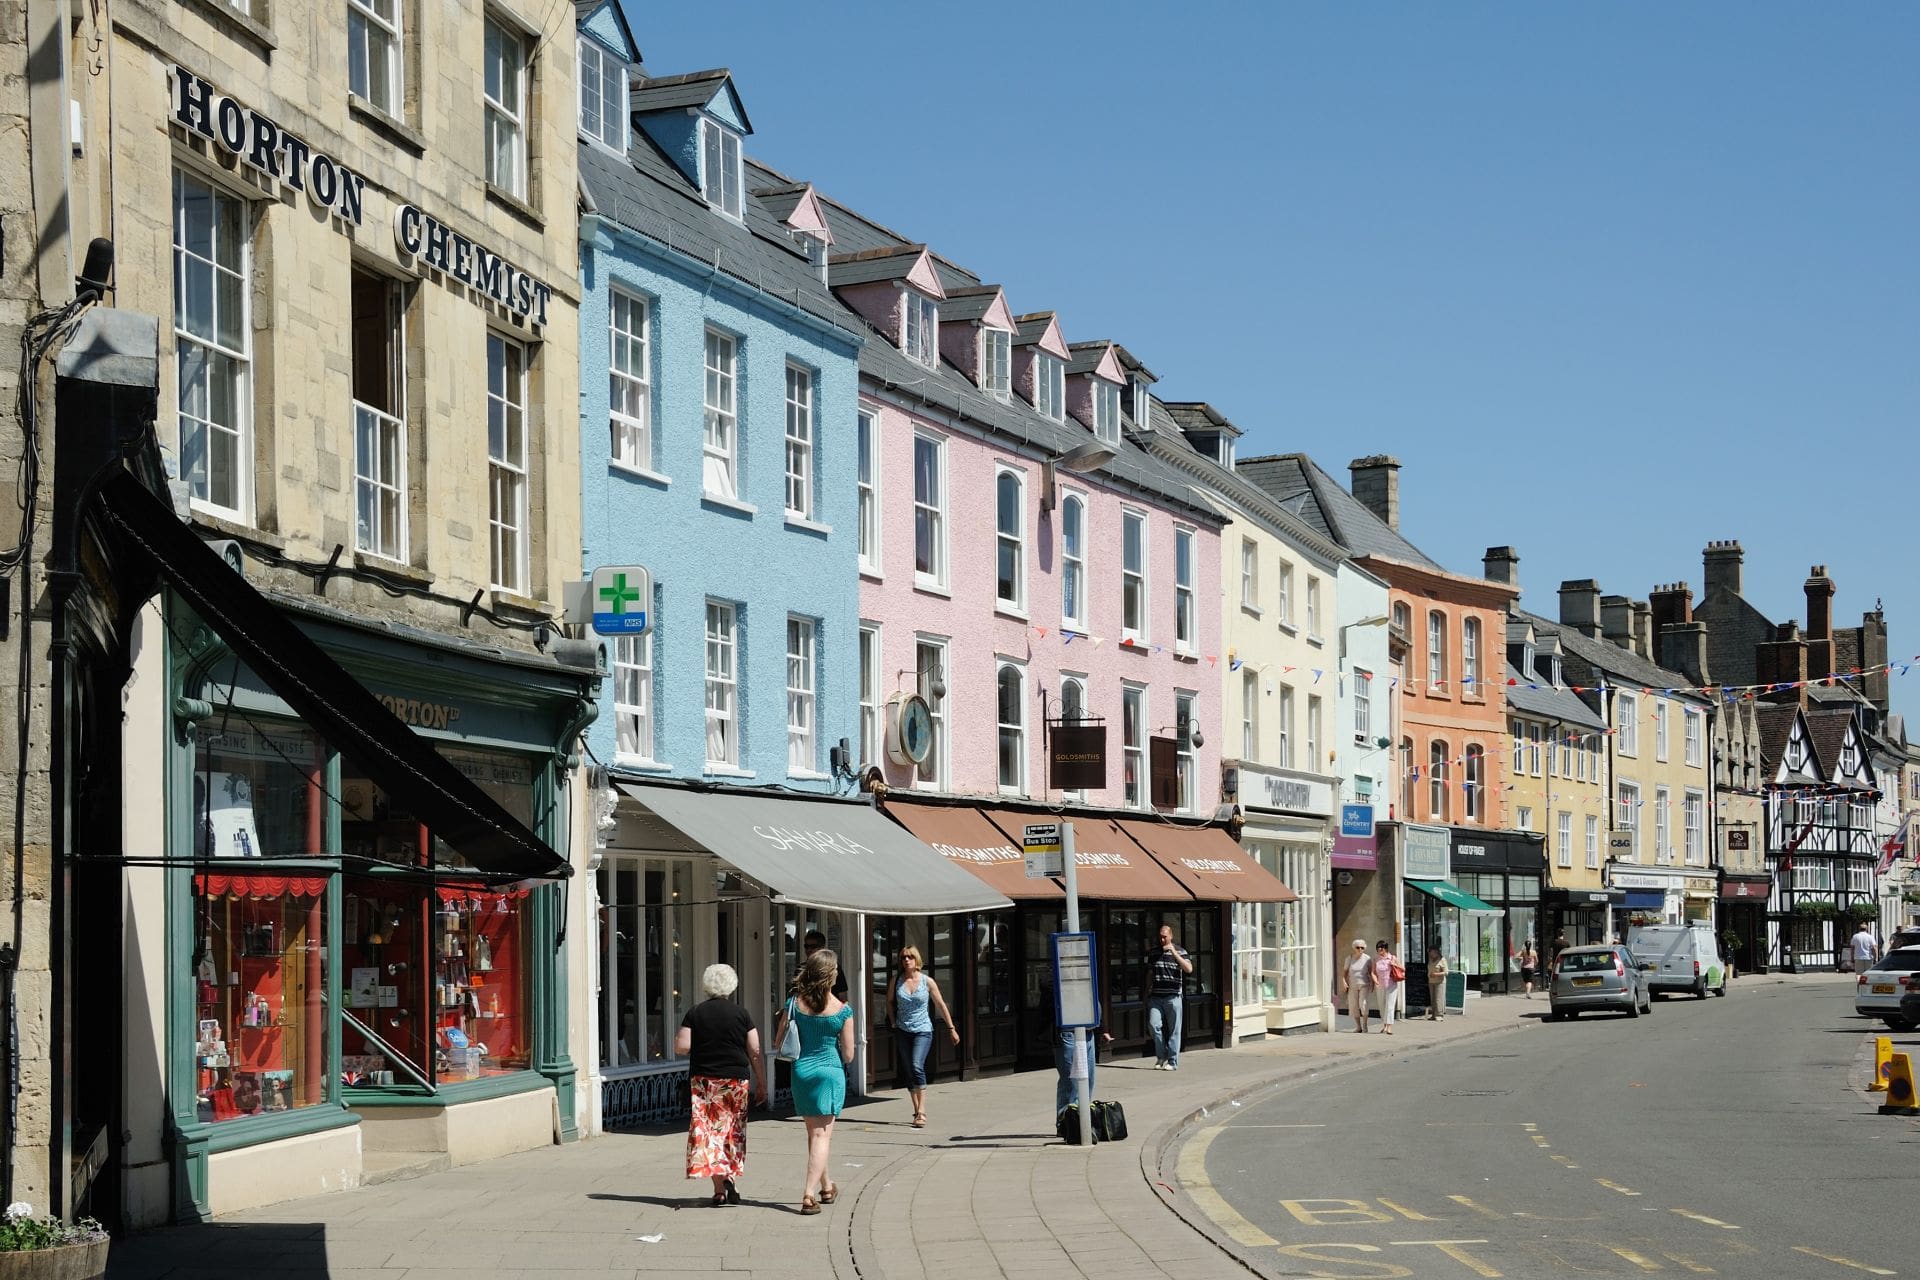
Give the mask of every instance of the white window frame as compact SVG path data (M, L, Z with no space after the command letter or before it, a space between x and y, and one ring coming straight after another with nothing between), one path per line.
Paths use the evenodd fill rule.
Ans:
M1573 747L1569 735L1564 733L1564 724L1555 736L1553 746L1557 748L1558 768L1558 776L1569 779L1574 777Z
M743 181L741 135L709 116L701 118L701 188L703 197L711 208L734 221L743 221Z
M915 772L914 784L917 789L946 790L951 784L952 755L947 707L954 694L950 638L917 632L915 639L915 660L916 692L927 702L932 724L932 747L925 761ZM934 697L930 673L935 669L922 662L925 655L931 655L947 688L946 697Z
M405 404L406 374L406 332L401 287L385 277L356 269L353 275L379 280L384 293L386 342L389 359L384 374L388 387L387 402L393 413L355 398L352 402L355 482L355 543L357 551L404 563L409 553L408 433ZM394 515L390 522L381 515L389 507ZM355 353L361 350L356 336Z
M1528 748L1528 771L1531 777L1539 777L1543 775L1542 745L1545 732L1544 726L1536 722L1529 722L1527 726Z
M1199 695L1194 691L1175 689L1175 721L1177 812L1189 814L1194 812L1197 795L1197 771L1194 747L1191 737L1192 728L1197 724L1194 714L1194 705Z
M1024 616L1027 607L1025 545L1025 477L1019 470L999 464L995 470L994 501L996 516L995 554L994 565L997 608ZM1001 556L1011 553L1012 569L1011 596L1002 594L999 569ZM1011 529L1007 525L1001 502L1001 487L1011 484L1013 500Z
M1150 549L1148 519L1146 512L1123 507L1122 518L1122 570L1121 631L1123 640L1143 645L1148 640L1151 612L1150 589ZM1138 569L1127 568L1127 532L1130 527L1139 529L1136 541ZM1128 623L1128 588L1134 588L1136 599L1133 626Z
M1673 863L1674 851L1671 841L1671 790L1665 786L1656 786L1655 791L1654 849L1657 861L1662 864Z
M1463 749L1463 818L1469 821L1484 821L1486 817L1486 786L1485 782L1486 762L1485 748L1480 744L1468 743Z
M1525 772L1526 752L1526 723L1518 718L1510 718L1512 747L1511 774L1518 776Z
M882 531L881 508L882 454L880 443L880 417L877 408L862 404L857 411L856 448L858 452L857 465L859 564L861 572L877 577L882 573Z
M1684 764L1696 768L1703 767L1704 759L1703 751L1705 720L1704 713L1696 708L1683 708L1684 724Z
M1322 638L1319 628L1320 610L1320 580L1316 575L1308 574L1306 580L1306 611L1305 620L1306 634L1310 640L1318 640Z
M1556 825L1557 865L1562 868L1571 868L1573 864L1572 837L1572 815L1570 811L1563 810L1558 813Z
M705 675L704 679L706 728L703 749L707 769L739 769L743 758L739 701L738 626L737 608L732 603L708 599L705 603ZM713 749L715 724L720 727L721 750L717 757Z
M1686 866L1698 867L1706 865L1705 846L1705 793L1695 789L1687 789L1683 794L1683 860Z
M1241 542L1240 606L1257 617L1261 613L1258 596L1258 545L1252 538L1243 538Z
M1427 663L1428 687L1430 691L1444 693L1448 690L1447 617L1441 610L1429 610L1427 617Z
M1600 864L1599 816L1590 814L1585 816L1585 867L1590 870L1599 870Z
M242 524L252 523L254 446L251 310L252 278L251 242L254 212L252 203L181 169L172 174L172 225L178 448L193 508ZM191 252L184 240L184 188L188 183L207 196L213 257ZM190 266L209 275L208 294L214 309L197 332L180 324L187 311L185 277ZM232 503L222 502L210 493L212 451L216 435L232 439ZM230 205L238 208L238 270L220 263L221 210ZM223 276L234 282L230 292L241 313L231 330L239 339L237 346L220 342L219 282ZM221 369L229 370L231 423L212 419L214 376ZM197 484L187 462L197 451L206 469ZM188 408L197 383L201 412ZM190 362L198 367L188 376Z
M1354 673L1353 691L1353 731L1356 744L1371 745L1372 738L1371 719L1371 706L1373 673L1365 669L1356 669Z
M654 632L614 637L611 658L614 702L617 758L645 764L654 764L656 747L652 658Z
M1428 756L1430 816L1435 822L1446 822L1450 815L1450 798L1448 791L1451 779L1449 744L1437 739L1430 743Z
M1324 711L1322 698L1310 693L1307 698L1307 709L1305 739L1309 772L1319 773L1324 771L1324 762L1321 757Z
M653 466L651 379L651 303L646 297L615 285L609 289L609 424L612 459L619 466L650 473Z
M489 11L484 17L483 68L483 151L486 181L517 199L526 199L529 189L529 91L534 53L524 33ZM496 48L502 52L510 48L518 55L511 86L506 83L507 60L502 56L496 68ZM509 171L503 174L499 166L503 143ZM501 83L495 87L488 83L498 69Z
M1056 422L1064 422L1066 416L1064 379L1065 375L1065 362L1052 354L1036 349L1034 369L1035 383L1034 406L1042 415Z
M1084 673L1062 671L1060 685L1060 718L1071 723L1090 715L1087 699L1088 680ZM1067 789L1062 793L1067 799L1083 800L1086 794L1084 789Z
M1258 673L1252 667L1242 667L1241 707L1242 729L1242 760L1253 761L1259 759L1259 711L1260 681Z
M1013 334L1005 329L985 327L980 332L980 348L981 388L985 393L1004 403L1012 401L1011 355Z
M529 350L523 344L491 331L487 336L488 388L488 439L490 506L489 516L492 587L524 595L528 580L528 400ZM518 449L496 449L493 425L496 414L501 418L503 443L517 438ZM502 375L496 387L494 354L497 348L503 355ZM517 432L507 425L518 415Z
M1516 807L1516 830L1531 831L1533 827L1533 810L1531 806L1522 805Z
M1293 565L1283 557L1279 561L1277 585L1277 610L1279 623L1283 626L1291 626L1293 621L1291 612L1293 575Z
M904 316L902 350L910 359L928 368L938 368L940 359L938 340L939 326L939 309L937 300L914 290L906 290L903 302Z
M1088 534L1088 505L1084 495L1070 492L1063 496L1061 505L1062 585L1062 628L1084 634L1088 632L1088 583L1086 558ZM1069 507L1076 514L1069 515Z
M1003 657L996 660L994 693L996 724L996 781L1000 794L1015 795L1028 795L1029 775L1029 755L1027 747L1027 729L1028 711L1026 703L1027 670L1023 663ZM1005 718L1001 692L1002 681L1011 674L1015 683L1014 721ZM1003 742L1010 734L1012 739L1017 777L1009 780L1002 755Z
M1096 437L1103 442L1117 445L1120 440L1120 386L1094 377L1091 381Z
M1616 752L1623 757L1638 758L1638 704L1637 695L1620 689L1615 695L1616 741Z
M786 627L787 649L787 731L789 776L818 777L818 666L815 621L807 618L789 614Z
M582 33L577 40L577 116L580 134L592 143L620 156L626 156L628 117L627 102L628 74L626 64L610 51ZM592 108L588 106L589 94L595 99ZM589 122L595 120L600 124L596 131ZM612 140L607 136L610 130L614 135Z
M1481 624L1478 618L1468 617L1461 621L1462 672L1461 692L1463 697L1479 696L1483 692L1480 681Z
M814 513L814 445L815 379L810 369L789 361L785 368L785 513L788 518L810 521Z
M1640 862L1640 788L1637 783L1623 780L1616 783L1616 830L1630 834L1630 847L1624 860L1636 863Z
M859 733L859 766L878 765L884 753L886 727L884 723L885 707L881 669L884 659L882 624L863 620L858 627Z
M915 580L917 585L945 591L948 579L948 451L945 437L917 429L914 438ZM932 449L935 465L928 479L938 488L930 501L922 496L920 454L922 446ZM927 554L932 563L930 570L921 566L921 531L923 524L927 530Z
M1198 620L1195 584L1198 552L1196 530L1176 524L1174 534L1174 598L1175 612L1174 627L1175 653L1185 656L1194 656L1198 650Z
M702 466L702 494L728 502L739 501L738 342L732 334L707 326L704 338L704 368Z
M1655 745L1655 758L1657 762L1663 763L1667 762L1669 753L1668 715L1668 704L1664 698L1655 697L1653 709Z
M404 107L405 93L403 15L406 0L392 0L392 18L377 12L376 0L347 0L348 78L349 91L385 115L398 119ZM370 53L376 40L387 46L387 73L383 99L376 92ZM355 85L353 49L357 43L364 51L363 64L367 82L363 85Z
M1286 768L1295 768L1293 723L1294 717L1294 691L1291 685L1281 682L1278 687L1278 703L1277 714L1278 740L1277 765Z
M1146 686L1133 683L1122 683L1122 747L1123 751L1122 794L1123 804L1128 808L1144 809L1149 806L1151 795L1147 756L1148 726L1148 690ZM1135 733L1134 741L1127 740L1129 728ZM1128 717L1129 705L1133 708L1132 721Z

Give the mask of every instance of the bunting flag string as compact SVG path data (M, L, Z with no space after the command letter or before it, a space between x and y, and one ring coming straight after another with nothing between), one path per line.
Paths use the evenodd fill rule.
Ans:
M1915 663L1920 663L1920 654L1909 659L1846 669L1795 681L1732 685L1722 684L1661 686L1657 685L1625 686L1648 696L1657 693L1668 695L1684 694L1729 701L1752 700L1760 694L1790 691L1808 687L1844 685L1876 675L1905 676ZM1524 687L1534 691L1551 690L1557 686L1512 677L1482 679L1468 676L1461 679L1464 685L1503 685L1507 687ZM1568 685L1564 687L1576 693L1617 691L1621 686L1602 682L1593 686Z

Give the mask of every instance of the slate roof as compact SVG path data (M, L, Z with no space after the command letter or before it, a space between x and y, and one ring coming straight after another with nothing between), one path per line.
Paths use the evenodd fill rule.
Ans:
M649 76L632 84L629 96L629 111L634 114L647 113L691 107L706 107L731 75L727 68L715 68L687 74L662 77Z
M760 200L771 217L784 224L807 190L807 184L790 182L751 189L751 194Z
M1074 374L1093 373L1104 358L1108 349L1112 344L1103 340L1091 342L1069 342L1068 347L1070 355L1065 372L1070 375Z
M1017 347L1035 344L1043 338L1050 322L1057 321L1057 314L1052 311L1043 311L1015 317L1016 329L1012 345Z
M1568 684L1590 689L1602 684L1635 689L1650 688L1658 692L1674 691L1671 696L1698 704L1710 703L1708 696L1687 691L1692 681L1680 673L1668 670L1610 641L1590 638L1576 629L1536 614L1520 611L1516 614L1532 623L1537 636L1557 635L1562 651L1563 680ZM1598 693L1586 697L1589 706L1598 706Z
M1447 571L1373 513L1307 455L1295 453L1238 460L1236 467L1246 478L1296 510L1305 521L1358 558L1371 554L1443 572Z
M948 288L946 299L940 303L940 319L943 324L949 320L968 322L980 320L990 308L995 298L1001 291L998 286L956 286Z
M830 283L836 288L860 284L904 279L918 263L927 247L915 244L886 248L877 248L849 254L834 254L829 260Z
M1207 402L1162 402L1171 416L1183 431L1191 431L1225 433L1237 439L1245 433Z
M1123 345L1115 343L1116 353L1123 367L1131 374L1139 376L1150 382L1158 382L1157 376Z
M1520 713L1596 730L1604 730L1607 726L1600 716L1578 696L1565 687L1557 688L1528 675L1512 664L1507 664L1505 679L1517 682L1506 686L1505 693L1509 706Z

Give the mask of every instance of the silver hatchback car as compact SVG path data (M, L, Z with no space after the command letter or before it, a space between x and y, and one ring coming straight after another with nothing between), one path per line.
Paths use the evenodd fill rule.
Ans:
M1621 945L1593 945L1570 948L1560 954L1549 991L1548 1020L1571 1019L1590 1008L1622 1011L1634 1018L1653 1008L1645 975L1631 953Z

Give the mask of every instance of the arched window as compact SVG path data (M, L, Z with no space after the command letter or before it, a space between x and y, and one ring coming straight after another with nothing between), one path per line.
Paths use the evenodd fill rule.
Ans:
M1463 788L1465 818L1470 821L1484 821L1487 816L1487 806L1485 796L1486 774L1483 748L1478 744L1468 744L1465 750Z
M1024 610L1024 516L1022 479L1017 473L1001 469L996 480L997 513L996 588L997 604L1016 610Z
M1085 633L1088 625L1086 606L1086 518L1084 501L1077 495L1068 495L1061 504L1062 578L1063 591L1062 618L1063 628Z
M1024 793L1026 789L1024 671L1013 663L1002 663L999 668L997 678L998 757L998 784L1003 792Z
M1427 670L1429 687L1433 690L1444 691L1448 683L1447 650L1447 617L1441 610L1433 610L1428 613L1427 626Z
M1431 743L1429 756L1430 796L1430 816L1434 821L1444 822L1448 820L1448 800L1447 789L1450 773L1448 762L1448 746L1445 741L1436 740Z

